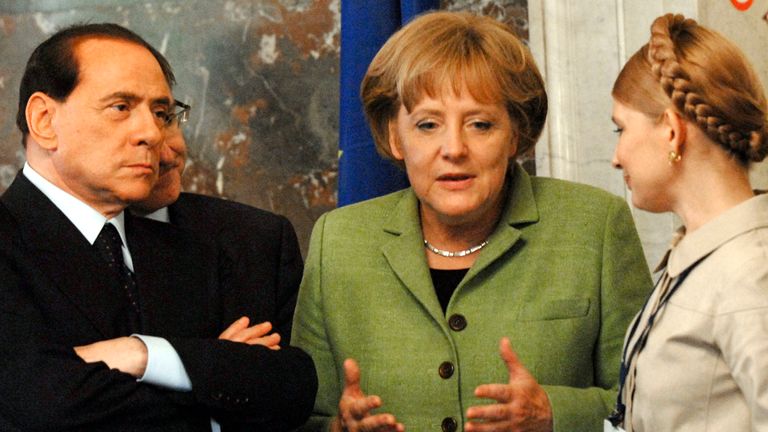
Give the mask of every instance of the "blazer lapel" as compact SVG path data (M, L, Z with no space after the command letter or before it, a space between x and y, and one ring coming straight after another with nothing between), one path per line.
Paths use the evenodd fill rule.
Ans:
M3 202L16 219L22 232L22 241L37 272L49 281L49 287L60 292L71 302L103 337L108 338L115 336L116 325L113 321L120 303L115 301L115 287L110 277L100 270L104 268L92 247L79 231L55 205L20 172L2 198ZM61 305L51 305L51 307L61 307Z
M525 224L538 222L539 216L530 178L519 165L513 164L507 182L508 198L498 226L489 238L488 244L482 251L464 279L457 289L473 278L506 253L514 253L514 247L524 247L523 243L517 244L521 236L521 231L515 227Z
M381 249L391 268L402 282L404 286L421 304L428 313L438 322L445 322L441 307L435 293L424 252L423 239L418 210L418 200L410 188L402 197L393 209L392 215L382 229L392 236L389 241L382 245Z
M382 245L381 249L391 268L411 293L437 322L444 323L445 319L440 305L435 294L424 252L423 237L418 210L418 199L410 188L402 197L393 209L391 216L382 229L391 235L391 239ZM515 248L523 247L524 243L520 242L522 233L517 227L521 225L538 222L539 217L530 177L519 165L514 164L507 179L508 198L498 226L489 239L489 243L480 253L476 261L458 287L457 291L497 260L507 253L515 253Z

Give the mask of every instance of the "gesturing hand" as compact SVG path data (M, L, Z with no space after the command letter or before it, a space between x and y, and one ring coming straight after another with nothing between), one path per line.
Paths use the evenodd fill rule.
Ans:
M272 326L270 322L259 323L249 327L249 317L241 317L228 327L219 337L219 339L226 340L254 345L259 344L274 350L280 350L279 342L282 339L278 333L267 334L272 330Z
M519 360L516 354L512 350L507 337L501 339L500 346L500 354L507 367L509 374L509 382L505 384L487 384L478 386L475 391L476 397L494 399L499 403L483 406L470 407L467 412L467 418L471 420L465 427L465 431L472 432L506 431L525 432L551 432L553 427L551 407L547 396L542 388Z
M344 361L345 385L339 404L339 413L332 425L332 431L337 432L404 432L405 428L402 424L398 423L393 415L388 413L371 415L368 413L373 409L380 407L382 403L381 399L374 395L366 396L360 388L360 371L356 362L352 358Z

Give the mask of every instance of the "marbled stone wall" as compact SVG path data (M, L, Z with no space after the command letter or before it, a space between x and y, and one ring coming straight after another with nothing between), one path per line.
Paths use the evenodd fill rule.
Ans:
M225 197L286 215L294 224L305 253L312 225L319 215L335 207L337 178L340 0L1 0L0 5L0 174L0 192L5 190L24 161L19 134L15 126L19 83L26 60L35 46L59 28L77 22L116 22L136 31L167 56L177 75L176 98L193 106L191 118L185 129L190 155L184 182L184 190ZM517 27L527 38L527 0L443 0L442 8L454 10L469 10L494 16Z
M516 30L521 38L528 40L528 0L441 0L441 9L452 10L469 11L478 14L491 16L509 25Z

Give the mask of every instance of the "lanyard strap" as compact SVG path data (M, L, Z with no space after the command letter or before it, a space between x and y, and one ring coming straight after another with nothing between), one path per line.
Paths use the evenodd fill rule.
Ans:
M644 348L657 316L667 302L691 272L705 257L702 257L677 277L672 286L659 300L658 306L649 316L646 324L638 338L637 342L630 348L630 344L634 335L637 330L643 314L653 294L668 274L669 273L665 270L657 281L651 294L646 300L631 328L626 340L626 345L623 350L621 360L619 380L619 384L616 407L608 418L614 428L623 422L626 409L622 396L627 376L632 362L640 353Z

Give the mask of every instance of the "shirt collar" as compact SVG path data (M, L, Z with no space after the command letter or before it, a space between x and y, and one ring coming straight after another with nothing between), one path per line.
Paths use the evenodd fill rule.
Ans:
M72 223L83 235L90 244L94 243L104 224L109 221L117 228L124 245L128 245L125 234L125 227L124 212L120 212L117 216L109 220L100 213L82 201L55 185L35 171L29 164L25 163L22 171L25 177L43 193Z
M768 195L758 195L747 200L728 210L691 233L686 234L673 246L669 255L668 270L670 276L675 277L695 263L735 237L757 228L768 226Z
M166 223L170 223L170 218L169 214L168 207L164 207L155 211L144 216L145 218L157 221Z

